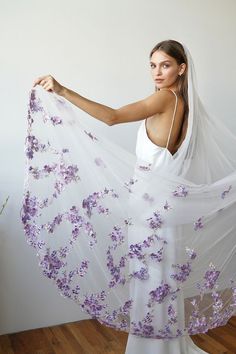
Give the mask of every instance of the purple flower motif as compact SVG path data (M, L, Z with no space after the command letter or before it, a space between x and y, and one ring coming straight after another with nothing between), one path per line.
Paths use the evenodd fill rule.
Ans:
M94 160L97 166L100 166L106 168L107 166L106 165L100 157L96 158L94 159L96 160Z
M28 191L25 193L23 205L21 211L21 219L24 225L25 223L26 225L27 221L31 220L31 218L36 216L38 211L39 206L38 205L39 203L36 197L34 196L30 196L30 192Z
M43 247L45 244L45 242L40 240L39 238L41 230L41 227L37 226L34 222L31 226L29 223L25 223L24 228L24 232L26 236L27 240L26 238L27 243L37 249L42 249L42 245Z
M137 335L148 337L152 337L154 334L154 328L152 325L153 319L153 315L149 312L147 312L146 316L140 321L137 323L134 321L131 322L131 333Z
M186 264L178 265L180 264L174 265L172 265L172 267L177 268L181 271L180 272L175 274L171 274L170 277L178 281L183 282L187 279L191 271L191 265L188 261Z
M149 226L150 228L155 230L161 227L163 223L160 213L160 212L157 211L153 213L154 217L152 217L145 220L149 221Z
M221 197L223 200L232 188L232 185L230 185L227 190L223 191L221 195Z
M135 243L137 244L131 244L129 248L129 252L128 255L130 259L135 258L142 259L144 256L142 252L142 245L139 243Z
M158 262L161 262L163 258L163 248L164 250L163 246L157 253L151 253L150 256L151 259Z
M163 208L168 211L169 210L173 208L168 204L167 200Z
M56 226L56 225L60 225L60 224L63 220L63 214L58 214L54 219L53 221L43 225L42 227L49 233L53 233Z
M112 189L108 190L106 187L103 192L95 192L83 200L82 205L83 208L86 209L86 212L89 218L92 214L92 209L95 208L97 209L98 213L105 213L107 216L109 212L109 210L108 208L104 208L100 205L98 205L98 200L102 198L110 193L113 198L117 198L119 197L118 194L114 193L114 190Z
M168 307L168 313L169 323L172 324L176 323L177 321L177 313L172 304L171 303Z
M215 268L215 267L212 263L209 265L210 269L211 270L207 270L204 276L204 278L206 281L204 282L203 289L213 289L220 274L220 271L216 271Z
M38 139L34 136L32 135L28 135L25 140L25 152L28 159L33 159L34 155L34 152L41 152L46 151L46 145L44 144L40 144Z
M173 193L174 196L181 197L186 197L188 193L188 192L185 186L183 185L179 185Z
M85 261L82 261L81 265L78 271L79 276L84 277L88 270L88 265L89 261L87 260L83 260Z
M129 181L130 182L126 182L124 183L124 187L127 188L130 193L132 193L132 191L130 187L130 186L135 184L138 180L138 179L131 178Z
M186 252L188 255L190 259L195 259L197 255L196 254L194 250L187 247L185 247Z
M32 89L31 91L30 98L29 107L31 111L31 112L35 113L41 111L43 111L42 103L40 99L38 98L36 98L35 91L35 89Z
M91 315L92 317L93 318L100 317L102 313L102 310L106 308L108 306L104 303L106 296L105 291L103 291L99 294L92 293L89 297L89 295L85 295L85 299L83 303L82 302L81 307L87 311L87 313Z
M88 132L85 130L83 131L93 140L98 140L97 137L90 132Z
M70 165L66 166L65 163L61 163L59 166L59 173L58 173L61 178L62 178L66 185L72 181L76 181L80 180L80 177L77 175L78 169L77 165Z
M121 244L124 240L124 233L122 231L121 227L115 226L114 225L113 230L109 235L111 239L114 244L113 248L116 248L118 244Z
M62 119L60 117L56 116L52 116L51 118L50 116L51 122L52 122L54 126L60 124L62 124Z
M147 201L151 203L154 201L154 198L149 195L148 193L144 193L143 196L142 196L145 201Z
M154 290L153 290L149 293L150 297L150 299L148 303L148 307L151 307L154 302L161 303L165 300L165 298L169 295L171 291L171 287L166 283L165 284L163 280L161 284L161 285Z
M139 165L138 168L139 170L146 171L150 171L151 164L149 163L147 166L143 165Z
M194 230L196 231L202 228L203 228L202 217L200 217L194 224Z
M51 249L47 248L47 252L42 259L39 264L40 268L41 266L43 270L43 274L47 276L48 278L52 279L56 279L57 275L58 275L59 271L62 267L66 266L66 263L62 262L58 256L58 253L55 249L50 255L50 250Z
M131 277L141 280L147 280L149 277L148 269L143 267L138 271L136 271L130 274Z

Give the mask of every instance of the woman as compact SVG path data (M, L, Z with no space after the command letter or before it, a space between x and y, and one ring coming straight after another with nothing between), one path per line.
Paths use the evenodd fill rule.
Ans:
M126 353L170 354L205 353L194 345L189 335L206 332L210 328L224 325L235 312L236 297L234 273L235 263L235 212L236 192L235 153L229 150L226 145L235 146L236 137L217 120L213 122L206 112L196 92L194 70L191 56L186 47L174 40L167 40L157 44L150 53L150 63L156 92L145 99L116 109L91 101L61 85L50 75L37 78L30 94L28 135L26 139L27 175L21 216L27 240L36 250L44 274L55 282L61 294L79 303L82 309L105 325L129 332ZM141 120L136 143L136 157L105 138L91 133L77 117L78 112L73 110L74 105L109 125Z

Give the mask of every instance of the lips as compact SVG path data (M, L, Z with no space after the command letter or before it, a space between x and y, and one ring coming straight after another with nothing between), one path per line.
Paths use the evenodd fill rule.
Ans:
M162 79L155 79L156 82L162 82L164 80Z

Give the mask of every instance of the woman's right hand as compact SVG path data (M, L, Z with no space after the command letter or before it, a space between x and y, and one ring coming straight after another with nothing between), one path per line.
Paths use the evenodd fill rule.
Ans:
M40 85L46 90L50 92L54 92L57 94L62 96L65 90L65 87L55 80L55 78L50 75L45 75L47 76L43 76L39 77L34 81L33 86L34 88L37 84Z

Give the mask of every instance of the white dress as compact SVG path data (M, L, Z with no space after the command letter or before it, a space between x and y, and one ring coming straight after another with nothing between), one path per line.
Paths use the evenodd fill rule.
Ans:
M141 337L129 333L125 354L202 354L207 353L196 346L189 335L180 336L180 337L172 339L157 339ZM138 322L141 318L145 316L146 301L148 293L158 281L161 282L161 280L168 276L169 270L171 265L167 258L165 262L161 262L158 267L149 267L149 277L147 280L140 282L131 282L130 289L130 297L135 300L135 306L131 313L131 320ZM155 158L155 166L161 168L166 164L170 163L173 157L167 148L169 143L170 136L173 125L178 100L175 92L171 90L176 95L176 102L169 134L166 147L160 147L153 143L148 137L146 127L146 120L143 120L138 131L136 145L136 156L152 164ZM159 311L156 317L157 327L163 329L166 322L166 305L162 303L160 306ZM174 258L175 242L174 233L172 230L168 230L164 235L167 240L168 238L169 249L173 250L170 259L172 264ZM137 237L141 234L140 230L133 229L129 236L129 242L131 243L135 241L138 242ZM138 260L134 260L130 266L132 272L139 268ZM178 301L177 309L182 305Z

